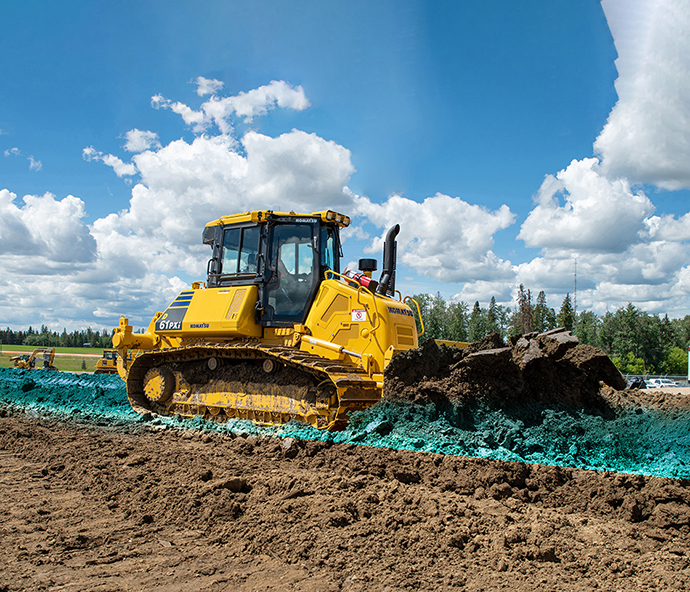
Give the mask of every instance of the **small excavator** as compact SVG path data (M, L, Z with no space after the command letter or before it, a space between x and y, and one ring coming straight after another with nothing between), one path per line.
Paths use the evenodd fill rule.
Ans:
M377 282L371 275L377 268L376 259L360 259L358 271L340 270L341 247L340 229L349 226L351 218L330 210L307 214L260 210L220 217L204 226L202 241L212 249L205 281L197 281L178 295L163 312L157 312L144 333L135 333L124 314L113 334L113 345L118 351L118 372L126 383L131 408L140 413L205 418L222 422L233 417L276 426L295 419L325 430L343 429L353 411L362 410L382 399L384 369L396 353L418 346L418 334L413 307L420 308L410 297L403 298L395 288L397 224L388 231L384 246L382 275ZM128 354L139 349L134 359Z
M50 349L42 348L37 348L30 354L23 354L9 358L14 364L14 368L21 369L37 369L37 359L41 361L41 363L38 367L39 369L54 370L59 370L53 364L55 353L55 348Z

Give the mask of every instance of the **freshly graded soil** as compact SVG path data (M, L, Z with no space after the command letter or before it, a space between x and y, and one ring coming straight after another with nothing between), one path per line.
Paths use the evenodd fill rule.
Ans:
M95 425L61 422L2 408L0 412L0 489L3 499L0 523L0 590L300 590L304 591L495 590L531 591L685 590L690 587L690 481L599 472L342 444L157 428L150 424Z

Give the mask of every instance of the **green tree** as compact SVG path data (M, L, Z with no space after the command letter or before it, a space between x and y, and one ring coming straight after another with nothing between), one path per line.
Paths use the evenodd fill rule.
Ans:
M517 335L529 333L533 330L533 308L531 300L531 292L525 289L523 284L519 284L517 299L517 307L513 315L513 323L512 334Z
M487 325L486 312L480 306L478 300L474 305L469 321L469 340L472 342L481 339L487 335Z
M457 303L450 303L447 308L448 324L446 328L448 339L455 341L468 341L468 333L469 321L467 311L468 307L465 302L459 302Z
M446 339L446 327L448 323L446 304L439 292L434 296L428 294L418 294L412 297L419 304L425 331L424 338L435 339ZM421 326L418 319L418 327L421 332ZM413 311L417 318L417 310Z
M490 302L488 310L487 308L486 321L486 333L489 334L495 332L500 332L498 316L498 306L496 303L495 297L492 296Z
M678 347L674 346L668 352L666 360L666 366L668 373L675 375L687 375L688 371L688 353L687 349L682 349Z
M636 358L630 351L625 356L612 358L613 363L623 374L636 374L641 375L649 372L653 372L653 369L646 368L644 361L640 358Z
M565 297L563 301L562 305L557 318L559 325L565 328L566 330L571 331L573 330L575 323L575 317L569 293Z
M597 330L600 324L599 318L593 311L583 311L577 315L577 316L575 333L581 343L591 345L596 345L596 340Z
M544 291L540 291L537 297L537 301L534 307L532 316L533 322L533 330L536 331L543 332L555 328L556 322L556 316L554 311L548 307L545 293Z

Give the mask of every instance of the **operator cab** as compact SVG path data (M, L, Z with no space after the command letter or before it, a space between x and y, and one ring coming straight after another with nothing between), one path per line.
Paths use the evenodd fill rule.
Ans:
M210 289L228 286L256 285L258 289L256 308L257 322L264 326L291 326L296 323L302 323L328 270L339 272L340 249L339 228L349 225L350 218L331 211L310 214L276 213L268 210L223 217L209 224L204 228L203 243L211 245L213 252L207 268L207 284Z

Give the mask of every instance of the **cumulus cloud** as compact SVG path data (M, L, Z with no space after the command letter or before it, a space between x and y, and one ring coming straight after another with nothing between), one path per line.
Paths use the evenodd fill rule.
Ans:
M190 142L179 139L162 146L156 132L133 129L125 134L124 150L132 154L130 162L91 146L83 149L83 159L109 165L119 177L139 176L131 191L130 207L96 220L89 226L84 223L85 211L83 201L71 195L59 201L51 194L23 197L23 203L7 190L0 191L0 264L9 272L0 278L0 317L17 326L43 322L52 327L82 325L84 319L101 319L111 326L123 312L137 325L147 324L152 314L188 285L188 276L203 278L210 249L201 243L201 233L206 222L222 215L255 208L307 211L351 203L353 197L344 190L354 169L348 149L315 135L296 130L272 138L252 129L237 139L232 132L231 117L250 119L277 107L299 109L308 106L303 90L278 81L266 86L237 96L220 108L221 99L213 95L214 104L198 111L198 121L190 108L154 97L154 106L170 108L183 114L185 121L205 126L215 123L227 123L218 135L200 135ZM201 94L213 94L223 87L219 82L200 78L196 80ZM19 149L5 150L7 156L20 155Z
M690 255L687 242L690 237L690 213L680 217L653 215L654 205L642 191L634 190L626 179L618 178L611 180L604 173L596 158L572 162L567 168L554 175L547 176L535 198L536 205L522 225L518 236L530 247L541 248L540 256L515 266L516 282L562 295L574 292L576 260L580 302L598 312L604 312L607 306L616 307L631 302L651 312L662 310L673 313L673 309L665 308L660 303L671 299L675 279ZM688 309L686 302L678 312Z
M13 156L17 156L21 154L20 150L16 147L12 147L14 148L4 150L4 156L6 157Z
M690 187L690 56L690 5L684 0L603 0L602 4L613 36L618 55L616 62L619 76L615 83L618 100L594 146L596 154L600 155L604 172L611 176L625 176L633 182L653 184L671 190Z
M626 179L618 179L612 182L600 174L597 160L591 158L573 162L565 169L556 174L547 176L535 198L536 205L522 225L518 238L524 240L528 247L559 249L575 249L580 251L623 252L633 243L638 241L640 233L646 229L645 220L654 210L653 203L640 191L633 191Z
M46 266L54 270L62 270L73 265L77 266L95 260L96 244L87 227L82 221L86 214L83 201L73 196L68 196L59 201L50 193L40 196L27 195L23 198L24 206L18 206L15 202L17 195L3 188L0 192L0 258L5 269L39 274L41 267Z
M358 215L365 216L377 226L384 228L384 233L369 247L369 252L380 252L388 228L398 223L406 230L398 236L398 257L404 264L408 265L424 276L448 283L514 277L510 263L499 258L492 250L494 243L493 234L513 224L515 216L505 204L495 211L468 203L457 197L438 194L419 203L399 195L391 195L384 203L378 204L365 197L355 197L355 210Z

